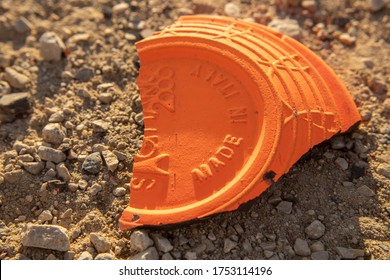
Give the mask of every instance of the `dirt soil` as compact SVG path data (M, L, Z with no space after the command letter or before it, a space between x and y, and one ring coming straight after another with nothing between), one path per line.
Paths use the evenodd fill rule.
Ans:
M78 259L83 254L95 258L101 252L107 253L102 258L129 259L142 258L191 259L390 259L390 97L389 87L390 65L390 12L388 4L373 12L373 1L242 0L226 6L227 1L170 1L123 1L95 0L61 0L57 1L25 0L1 0L0 5L0 97L11 93L28 92L28 104L18 113L4 113L0 126L0 259ZM300 34L298 39L326 61L345 83L355 101L363 119L362 123L347 133L315 147L293 166L290 171L251 204L237 211L216 215L198 222L172 229L147 229L142 232L144 238L152 238L157 249L139 253L140 249L131 240L132 231L119 231L118 220L131 195L129 188L134 156L142 144L143 134L142 110L135 81L140 67L134 43L174 22L179 16L198 13L229 15L267 25L275 18L296 20L294 27ZM22 245L21 236L27 223L57 225L67 229L71 247L66 252ZM41 35L51 30L66 44L59 61L46 61L41 54ZM85 172L82 164L91 153L111 150L120 162L110 172L104 160L100 169L93 174ZM53 162L42 158L39 148L45 145L66 153L66 158ZM109 247L102 249L90 236L96 232ZM58 123L50 131L43 131L50 124ZM17 72L6 73L10 67Z

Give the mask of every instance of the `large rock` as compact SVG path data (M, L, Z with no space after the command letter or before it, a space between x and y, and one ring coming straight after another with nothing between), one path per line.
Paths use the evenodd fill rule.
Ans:
M102 159L99 152L95 152L95 153L90 154L84 161L82 165L82 169L88 172L88 173L95 174L99 173L102 165Z
M305 231L309 238L312 239L318 239L324 235L325 231L325 227L319 220L315 220L307 227L306 227Z
M142 230L136 230L131 234L130 239L130 240L132 248L138 251L144 251L148 248L152 246L154 243L152 239L151 239L146 231Z
M46 32L40 37L39 41L40 45L40 53L43 59L47 61L57 61L61 60L62 54L65 50L65 45L61 39L53 32Z
M39 174L45 167L45 164L42 162L24 162L23 164L23 168L29 173L35 175Z
M309 256L311 255L311 251L308 245L307 241L299 238L297 238L294 244L294 250L297 255L302 256Z
M168 239L164 237L159 234L153 234L152 237L154 241L156 248L160 251L164 253L166 253L172 250L174 248Z
M102 151L102 155L104 160L106 164L106 165L111 172L113 172L117 169L119 162L119 161L116 155L110 151L108 150L104 150L106 151Z
M66 136L66 130L61 124L57 123L49 123L43 128L42 132L42 136L43 140L49 143L56 144L61 144L63 140Z
M24 89L30 82L30 78L18 72L12 68L8 67L5 70L4 76L4 80L8 82L11 86L17 89Z
M58 163L63 162L66 158L66 156L62 151L48 147L44 146L40 146L38 149L38 154L42 160L49 161L56 163Z
M1 97L0 100L0 114L12 115L16 115L25 113L30 111L32 106L31 96L30 93L26 92L21 92L23 93L17 93L7 94Z
M102 120L97 120L92 122L93 127L93 131L97 133L102 133L106 132L109 128L110 127L110 123Z
M68 169L65 165L64 163L61 163L56 165L56 170L58 177L62 178L64 181L68 181L72 178L71 177L70 173Z
M28 224L24 229L21 234L21 242L23 246L28 247L34 247L47 249L59 251L68 251L70 247L70 244L66 229L60 226L52 225L42 225Z
M98 253L104 253L109 251L111 247L111 243L108 238L101 235L102 234L95 233L91 233L90 236L90 240L91 242L94 246Z

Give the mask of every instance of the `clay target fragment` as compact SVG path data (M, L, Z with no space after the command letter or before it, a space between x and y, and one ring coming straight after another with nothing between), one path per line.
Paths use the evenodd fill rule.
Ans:
M201 16L180 17L173 25L136 44L142 67L137 81L142 101L145 127L143 145L135 158L129 204L120 218L120 229L127 229L145 225L155 226L179 223L221 212L235 210L242 204L258 196L289 169L309 149L340 132L345 132L361 118L346 88L331 69L311 51L295 40L261 25L223 17Z

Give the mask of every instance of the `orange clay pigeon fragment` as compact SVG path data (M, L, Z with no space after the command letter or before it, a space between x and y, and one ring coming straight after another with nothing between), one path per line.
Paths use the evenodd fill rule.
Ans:
M289 37L261 25L225 17L197 16L185 16L170 26L137 44L141 67L137 82L140 90L145 124L143 145L136 156L130 188L130 202L120 218L120 228L124 230L145 225L153 226L173 224L204 217L213 214L237 209L240 205L258 196L290 169L293 164L312 147L340 132L344 132L361 119L354 103L346 88L331 69L318 57L306 47Z

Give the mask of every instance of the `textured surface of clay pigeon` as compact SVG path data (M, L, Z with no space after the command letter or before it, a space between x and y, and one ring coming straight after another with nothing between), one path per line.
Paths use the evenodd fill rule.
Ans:
M142 147L135 159L133 178L131 182L131 203L123 212L120 223L122 229L145 225L173 224L207 216L215 213L234 210L240 205L258 196L289 169L309 149L340 132L344 132L361 119L352 99L344 85L321 59L297 41L261 25L224 17L190 16L180 18L176 23L137 44L141 65L138 81L143 107L145 134Z

